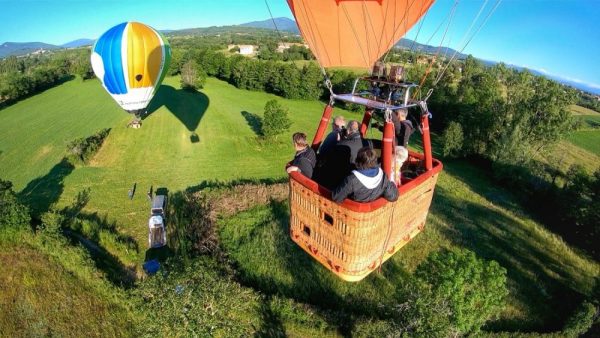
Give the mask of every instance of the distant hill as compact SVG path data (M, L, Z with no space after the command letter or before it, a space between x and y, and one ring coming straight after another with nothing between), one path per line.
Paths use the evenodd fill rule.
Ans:
M421 52L429 54L433 54L438 53L438 46L432 46L419 43L409 39L402 38L398 43L396 43L394 47L402 49L412 50ZM455 59L459 59L462 60L466 59L467 55L465 54L459 53L455 50L451 48L447 47L441 47L440 52L439 50L439 55L445 55L448 57L452 57L456 53Z
M74 48L86 46L91 46L94 42L96 40L91 39L87 39L83 38L84 39L79 39L69 42L65 44L61 45L61 47L66 48Z
M594 86L587 83L578 82L571 79L567 79L557 75L551 74L546 73L538 70L515 65L509 64L505 64L507 68L515 69L519 71L527 71L537 76L542 76L552 80L556 81L565 85L570 86L583 91L594 94L600 95L600 88ZM501 62L496 61L479 59L482 63L483 62L486 66L491 67Z
M253 35L255 35L258 37L266 35L275 35L275 31L271 29L259 28L252 27L232 26L210 26L212 27L193 28L178 30L174 30L167 32L162 32L167 36L211 36L223 34Z
M249 27L271 29L275 29L275 26L278 30L283 31L291 32L297 34L300 32L298 27L295 21L291 19L284 17L278 17L280 18L269 19L261 21L256 21L245 23L237 25L243 27ZM276 21L274 25L273 21Z
M44 43L40 42L27 42L23 43L15 42L4 42L0 47L0 58L15 55L23 55L38 51L41 49L44 50L51 50L60 49L61 47L54 45Z

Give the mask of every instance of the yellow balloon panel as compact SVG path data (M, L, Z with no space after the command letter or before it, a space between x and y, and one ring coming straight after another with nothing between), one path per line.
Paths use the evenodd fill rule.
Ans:
M156 33L152 29L145 25L135 22L128 24L127 34L128 54L128 76L130 88L141 88L154 86L158 79L162 61L163 54L162 50L161 41Z

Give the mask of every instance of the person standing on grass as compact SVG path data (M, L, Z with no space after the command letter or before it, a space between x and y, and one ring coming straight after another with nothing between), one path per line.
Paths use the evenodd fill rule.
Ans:
M382 196L389 201L396 201L398 198L398 190L395 184L389 180L377 163L377 157L374 151L369 147L363 147L358 152L355 163L356 167L332 193L332 199L337 203L342 203L346 197L358 202L370 202L375 200Z
M306 133L299 132L295 132L292 137L294 147L296 151L294 159L290 163L286 169L287 173L297 171L309 178L312 178L313 172L316 165L316 155L313 149L308 146Z

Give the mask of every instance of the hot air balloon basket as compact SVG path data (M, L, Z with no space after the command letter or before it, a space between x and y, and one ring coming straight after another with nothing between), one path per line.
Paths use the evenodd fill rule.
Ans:
M360 281L377 268L424 229L438 174L442 168L441 162L434 160L434 168L401 186L399 199L395 202L388 202L381 198L371 203L359 203L348 200L339 205L328 198L330 193L315 182L295 172L290 177L290 235L292 240L319 262L345 281Z

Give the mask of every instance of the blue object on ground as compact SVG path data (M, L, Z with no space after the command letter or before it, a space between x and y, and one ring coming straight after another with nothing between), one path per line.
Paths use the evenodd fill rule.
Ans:
M149 261L148 261L143 264L143 268L146 272L148 275L152 275L156 273L160 268L160 264L158 260L157 259L153 259Z

